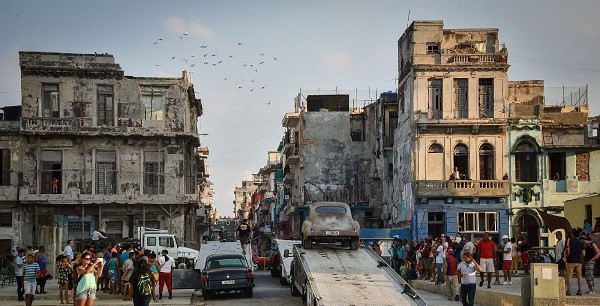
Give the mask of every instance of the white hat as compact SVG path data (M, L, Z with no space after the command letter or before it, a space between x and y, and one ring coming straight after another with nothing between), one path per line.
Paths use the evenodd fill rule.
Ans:
M502 239L510 239L508 235L504 235L503 234Z
M398 235L394 235L393 238L396 239L400 239L400 236Z

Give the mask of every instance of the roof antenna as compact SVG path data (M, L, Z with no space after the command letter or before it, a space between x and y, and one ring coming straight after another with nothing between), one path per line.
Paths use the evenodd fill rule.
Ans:
M406 26L408 29L410 17L410 12L411 12L409 8L408 13L407 20L407 24Z

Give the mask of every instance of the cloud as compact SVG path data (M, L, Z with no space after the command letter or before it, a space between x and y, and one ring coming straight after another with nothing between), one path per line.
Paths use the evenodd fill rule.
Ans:
M187 32L190 35L199 37L207 39L213 39L215 36L215 32L200 22L198 21L187 21L180 18L174 17L169 17L164 23L165 28L170 31L176 33L180 35Z
M323 67L332 72L342 73L350 71L352 66L351 63L352 62L349 54L344 51L338 50L329 50L321 53L319 57L322 67Z

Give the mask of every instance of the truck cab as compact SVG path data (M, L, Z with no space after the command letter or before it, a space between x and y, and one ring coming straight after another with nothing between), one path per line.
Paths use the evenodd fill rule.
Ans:
M138 230L138 234L141 246L145 249L150 250L159 255L163 250L167 250L169 255L175 259L182 258L193 259L197 257L198 251L190 248L179 246L176 240L175 235L171 234L166 230L140 227Z

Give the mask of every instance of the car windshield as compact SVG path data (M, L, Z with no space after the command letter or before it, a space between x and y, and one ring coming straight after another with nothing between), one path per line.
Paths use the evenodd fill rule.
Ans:
M346 209L345 207L335 206L321 206L315 208L315 212L319 214L335 214L342 215L346 214Z
M211 260L206 264L206 268L209 269L216 269L226 267L246 267L246 265L245 261L241 258L220 258L222 259L217 259Z

